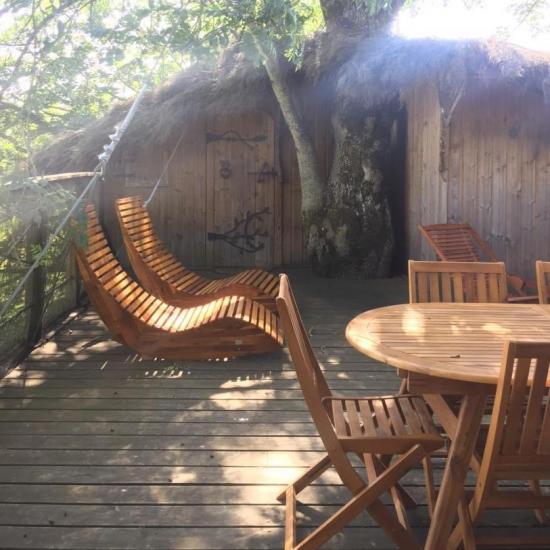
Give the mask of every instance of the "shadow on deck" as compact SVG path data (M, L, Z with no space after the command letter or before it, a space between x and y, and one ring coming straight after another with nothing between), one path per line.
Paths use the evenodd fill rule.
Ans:
M285 351L273 355L224 363L199 363L143 360L110 339L97 315L90 310L74 320L0 383L0 548L60 548L249 549L282 548L284 511L275 499L276 494L308 465L322 456L322 450ZM306 324L332 389L342 392L373 394L394 392L400 384L393 370L368 359L351 349L344 339L344 326L355 314L373 307L406 301L406 283L400 279L368 282L314 279L305 272L296 272L293 279ZM319 525L347 496L331 470L315 486L301 493L301 537L310 526ZM366 514L328 546L341 549L388 548L393 547ZM421 504L410 519L421 535L428 521L420 470L409 475L406 483ZM498 521L509 525L519 517L505 512L498 515Z

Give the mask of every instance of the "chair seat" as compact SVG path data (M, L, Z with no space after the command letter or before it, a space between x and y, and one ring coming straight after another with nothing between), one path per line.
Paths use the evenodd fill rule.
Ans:
M370 397L328 397L323 400L326 406L330 404L335 432L345 449L350 452L360 452L398 454L404 453L416 444L421 444L432 451L444 445L429 411L422 397L413 395L400 395L398 396Z

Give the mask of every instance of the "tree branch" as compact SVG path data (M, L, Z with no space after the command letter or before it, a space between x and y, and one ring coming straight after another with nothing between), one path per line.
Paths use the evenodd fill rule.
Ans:
M15 81L19 77L18 73L25 57L29 51L30 48L37 38L39 33L54 19L62 13L65 9L79 6L75 0L66 0L59 3L59 7L54 10L43 18L39 23L36 23L34 16L35 14L35 5L33 2L33 9L26 26L32 24L33 29L25 41L23 46L15 62L14 62L10 77L4 82L0 88L0 100L2 100L6 91Z
M317 212L323 207L323 184L318 167L313 142L302 116L294 103L292 90L280 55L276 47L270 49L266 46L264 37L253 32L252 34L253 40L271 83L273 91L293 139L296 149L298 164L300 173L302 196L302 212L307 213ZM275 59L271 52L275 51Z

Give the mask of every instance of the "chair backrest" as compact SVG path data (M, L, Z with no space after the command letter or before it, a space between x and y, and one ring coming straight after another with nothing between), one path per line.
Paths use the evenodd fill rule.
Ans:
M490 303L501 303L506 301L507 291L507 280L504 262L452 262L440 261L430 262L409 260L409 303L444 302L450 302L463 303L467 302Z
M320 403L323 398L330 397L331 393L323 373L313 351L307 332L305 328L287 275L283 274L280 277L280 288L277 303L278 310L282 310L286 336L291 356L297 373L298 379L307 402L313 404Z
M536 275L538 292L539 302L541 304L549 304L550 294L550 262L539 261L536 262Z
M319 434L334 465L345 483L351 488L361 489L364 484L349 462L333 428L330 404L324 405L323 398L331 398L331 393L322 371L314 353L296 303L287 274L280 274L279 294L276 300L277 307L290 353L305 401Z
M469 262L492 261L498 261L494 253L486 241L482 240L478 233L468 224L452 224L418 225L419 231L426 239L440 260L447 261L460 261Z
M87 248L85 251L81 250L81 258L85 258L88 268L102 288L108 291L113 297L117 296L119 290L128 286L132 281L129 276L122 267L113 253L102 228L93 205L87 205L85 208L87 219Z
M88 205L85 209L87 217L87 246L86 250L77 247L76 256L78 267L85 287L89 297L99 314L110 330L119 340L123 341L129 345L133 345L134 339L139 337L138 332L138 321L128 310L128 305L137 306L148 294L134 282L122 267L114 255L104 233L93 205Z
M131 264L139 280L148 291L165 298L177 291L185 291L202 278L184 266L166 247L156 234L151 218L141 196L133 196L116 199L116 209L126 250Z
M502 363L488 435L480 470L478 482L478 490L489 489L493 479L528 479L530 467L550 478L550 408L547 385L550 361L550 342L508 342L505 346ZM514 477L515 470L519 477Z

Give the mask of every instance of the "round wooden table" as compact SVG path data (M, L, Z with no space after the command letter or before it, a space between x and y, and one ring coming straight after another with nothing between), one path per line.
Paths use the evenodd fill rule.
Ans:
M510 304L431 304L407 304L380 308L363 313L353 319L346 328L346 338L351 345L364 354L395 367L406 373L409 391L422 394L433 410L435 415L452 440L444 474L432 519L425 548L435 550L445 548L456 514L458 504L463 492L464 482L483 416L487 396L495 391L505 341L550 341L550 306ZM450 410L442 395L463 395L458 418Z

